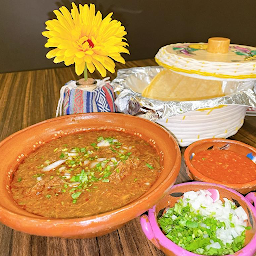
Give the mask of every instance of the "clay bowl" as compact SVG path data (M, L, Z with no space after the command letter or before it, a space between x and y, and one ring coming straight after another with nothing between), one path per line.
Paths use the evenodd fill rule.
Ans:
M157 216L162 214L163 210L167 207L173 207L174 205L184 193L191 190L196 191L203 189L218 189L222 202L224 197L235 202L237 204L241 205L246 212L249 220L249 226L251 226L251 230L246 230L246 236L245 247L232 255L247 256L254 256L256 252L256 208L251 203L253 202L256 206L256 193L252 192L245 197L236 191L221 185L211 183L201 182L189 182L176 185L175 185L170 189L169 194L160 200L156 205L149 209L148 214L141 215L141 226L144 233L149 240L159 249L163 251L166 255L173 256L197 256L198 254L193 253L186 250L177 245L167 238L164 234L159 227L157 223Z
M85 238L99 236L106 234L113 231L132 219L138 216L154 205L157 201L163 197L174 183L180 170L181 158L179 146L171 135L158 125L150 121L141 118L128 115L112 113L90 113L65 116L47 120L24 129L8 137L0 143L0 192L1 196L0 205L0 221L4 224L16 230L31 234L43 236L53 236L71 238ZM154 144L162 160L163 170L161 174L149 191L136 200L123 207L113 211L89 217L69 219L50 219L31 214L20 208L16 204L13 200L9 188L12 174L20 163L27 155L38 147L43 143L66 134L101 128L116 130L121 130L131 134L136 134L152 144Z
M186 165L186 170L188 175L191 179L201 181L215 183L224 185L230 188L234 189L243 194L245 194L251 191L256 191L256 179L251 178L249 173L241 173L241 175L247 175L249 182L240 183L231 183L225 182L220 178L219 180L217 177L213 178L206 175L206 172L203 173L198 171L191 162L193 155L203 150L209 150L216 149L229 150L246 156L249 154L252 156L256 157L256 148L253 147L241 142L233 140L223 139L213 138L215 139L206 139L195 142L190 145L186 149L184 153L184 157ZM227 176L232 177L232 173L227 173ZM216 167L217 169L217 164Z

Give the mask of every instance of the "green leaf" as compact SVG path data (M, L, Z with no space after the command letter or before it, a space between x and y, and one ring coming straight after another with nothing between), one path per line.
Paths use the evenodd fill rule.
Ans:
M150 169L154 169L154 167L148 163L146 163L146 166Z
M76 192L71 195L72 199L78 199L82 192Z
M99 142L104 140L105 139L101 136L97 138L98 143Z
M186 226L190 228L197 228L198 227L198 223L194 221L187 220L186 222Z
M66 155L62 152L59 157L61 159L63 159L65 156Z

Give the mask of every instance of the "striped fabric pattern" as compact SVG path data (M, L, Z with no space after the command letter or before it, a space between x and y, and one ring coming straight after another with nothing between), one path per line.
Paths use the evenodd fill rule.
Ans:
M92 91L87 91L82 89L76 88L65 88L64 94L63 109L63 114L65 115L79 113L102 112L116 112L116 108L114 103L115 97L114 91L112 86L107 82L104 86L98 87Z

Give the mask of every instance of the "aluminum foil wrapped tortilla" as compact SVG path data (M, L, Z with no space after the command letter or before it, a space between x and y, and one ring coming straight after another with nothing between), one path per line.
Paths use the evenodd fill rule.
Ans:
M111 83L117 95L116 104L118 111L128 114L135 115L139 115L143 117L151 119L153 121L185 113L191 111L199 109L212 108L221 105L231 105L235 104L245 106L256 107L256 80L244 81L222 81L223 85L224 96L202 100L188 101L165 101L146 98L141 95L144 90L158 73L166 68L159 66L150 66L148 67L140 67L118 70L116 78Z
M178 142L181 146L186 146L195 141L200 139L217 137L226 138L236 133L243 124L246 111L248 107L256 107L256 73L250 70L249 76L243 69L240 73L241 79L237 74L236 67L239 61L237 58L234 62L230 62L228 66L226 62L213 62L214 67L220 67L221 75L214 75L210 76L207 72L202 73L189 71L182 72L173 66L168 66L163 64L163 66L142 67L118 70L117 78L111 81L117 95L115 103L119 112L133 115L137 115L158 123L167 128L177 138ZM188 63L187 57L194 62L193 55L182 54L180 48L175 45L172 47L180 50L172 55L182 61ZM204 90L195 96L200 91L198 86L193 85L198 83L202 85L205 82L205 90L209 90L209 95L204 95ZM170 88L167 83L176 80L183 86ZM162 63L158 58L160 54L156 54L156 61ZM202 46L202 42L200 47L193 44L193 46L201 50ZM251 58L249 67L251 70L253 58ZM226 72L222 70L228 70L228 77L224 78ZM249 63L243 60L238 53L241 62ZM223 53L220 59L225 60ZM212 93L214 85L216 90ZM169 55L168 62L172 59ZM231 77L232 69L234 77ZM180 63L177 60L173 63Z

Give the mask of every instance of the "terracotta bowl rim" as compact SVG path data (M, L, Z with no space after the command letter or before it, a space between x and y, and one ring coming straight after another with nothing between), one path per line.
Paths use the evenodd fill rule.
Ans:
M235 140L219 138L210 138L208 139L204 139L194 142L187 147L184 152L184 158L186 165L190 172L203 182L216 183L222 184L222 185L231 187L235 189L243 189L250 188L256 186L256 180L244 183L225 183L221 181L215 180L209 177L204 175L195 168L191 163L190 158L190 154L194 147L198 145L203 144L207 142L225 142L233 144L236 144L240 146L245 147L251 150L252 150L252 152L256 153L256 148L245 143Z
M154 226L153 228L151 224L152 229L155 235L156 235L155 231L157 232L157 236L161 236L160 237L168 246L168 248L162 244L161 245L162 247L167 249L170 251L174 252L179 251L180 254L181 250L186 256L200 256L200 255L186 250L176 244L166 237L164 233L161 230L157 222L156 217L158 213L156 210L158 203L148 210L148 218L150 223L155 225ZM190 182L186 182L174 185L169 191L167 197L172 191L172 190L178 187L194 186L199 185L208 186L219 187L223 189L227 190L236 195L243 201L247 204L247 208L248 206L253 214L254 219L256 220L256 208L252 206L252 204L240 193L233 189L220 184L213 183L200 181L188 181ZM237 251L235 255L243 250L248 248L254 246L256 242L256 232L248 244L241 249L242 250ZM227 256L232 256L233 254L231 255L224 255ZM156 237L158 241L159 237ZM248 255L246 254L240 254L243 255ZM190 189L193 190L193 188Z
M127 119L136 119L143 123L149 123L154 126L156 126L169 136L170 140L173 140L174 149L176 153L176 157L173 165L170 170L174 170L174 172L171 172L167 175L165 180L155 188L155 189L145 196L143 195L139 198L124 206L115 210L95 215L85 217L61 219L62 218L50 218L38 216L37 215L29 216L14 212L0 205L0 215L5 215L9 215L11 219L15 219L29 223L28 225L33 225L33 223L37 223L41 225L47 224L48 226L50 222L52 226L56 225L67 226L72 223L76 226L86 225L100 221L106 221L112 217L120 215L124 218L124 213L131 208L134 209L130 217L119 223L119 224L123 224L129 221L138 216L149 209L145 207L140 208L140 204L147 201L149 196L155 200L155 196L159 195L156 197L161 198L160 194L162 194L162 198L166 194L171 185L170 180L172 176L175 176L174 182L178 175L181 163L181 155L180 148L174 136L165 129L159 125L149 120L135 116L119 113L97 112L93 113L87 113L67 115L64 116L51 118L29 126L10 135L6 138L0 142L0 146L4 143L16 136L19 135L28 130L46 123L50 123L54 122L58 119L68 119L73 117L93 115L98 116L108 116L117 115L122 116ZM138 210L141 212L138 215ZM116 226L111 224L110 226ZM86 226L84 227L86 230Z

